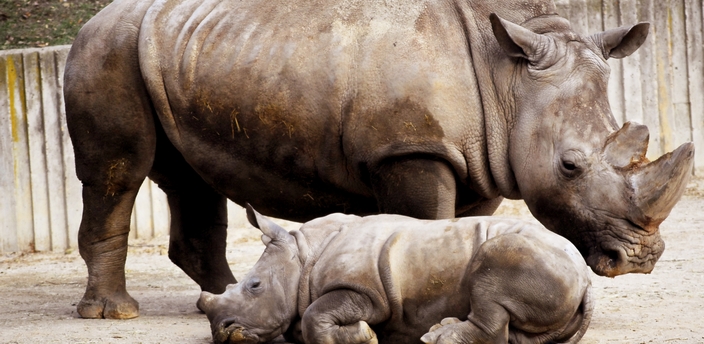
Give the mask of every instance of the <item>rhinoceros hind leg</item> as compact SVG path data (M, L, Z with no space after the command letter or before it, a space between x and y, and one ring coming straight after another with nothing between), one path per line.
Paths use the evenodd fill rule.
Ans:
M74 135L77 166L77 173L83 184L83 213L78 235L79 252L86 263L89 275L85 294L77 307L79 315L85 318L101 318L124 319L133 318L139 316L138 303L126 292L125 270L124 265L126 261L128 238L132 208L138 191L151 165L152 159L149 139L142 141L134 140L133 154L124 153L120 148L124 146L104 140L94 146L90 145L95 139L75 139L84 135ZM141 136L149 136L140 132Z
M226 260L227 217L226 198L215 191L190 167L180 154L166 138L161 128L157 128L157 145L155 161L149 176L166 193L171 215L169 253L169 258L200 286L202 290L217 294L224 292L227 285L237 283Z
M138 304L126 291L124 266L126 258L132 208L138 191L152 166L155 144L153 107L145 88L137 57L138 28L142 17L148 6L135 6L136 1L124 1L113 6L111 11L102 11L81 29L74 42L66 63L63 86L67 125L75 153L76 173L83 186L83 212L78 234L79 251L87 266L89 276L85 294L77 308L80 315L86 318L133 318L138 316Z
M87 266L89 276L85 294L77 308L80 315L85 318L133 318L138 316L138 304L126 291L124 266L126 258L132 208L137 194L152 165L155 142L153 116L146 93L141 84L137 61L131 58L129 49L105 49L101 40L88 40L102 48L96 50L111 56L82 55L82 49L72 50L66 68L64 92L67 122L74 149L77 176L82 183L83 212L78 234L79 251ZM76 40L74 47L86 44L86 36ZM115 65L108 68L104 65L105 58L114 61Z
M83 298L78 305L78 311L82 318L87 318L126 319L136 318L139 314L139 306L137 301L132 298L128 293L116 293L110 297L96 300Z
M376 334L367 323L373 316L373 306L369 298L361 294L348 290L337 290L321 296L308 307L301 321L302 334L306 343L311 344L379 344Z
M455 217L456 188L455 174L446 162L418 157L407 157L409 158L394 159L384 162L371 173L371 181L373 190L378 203L380 212L405 215L423 219L439 219Z
M84 318L100 318L123 319L135 318L139 315L138 304L126 291L125 271L124 266L127 253L127 244L132 206L137 192L139 183L132 189L106 194L104 188L86 185L84 181L83 196L83 215L78 235L79 251L87 266L89 275L85 294L77 307L79 315Z
M89 275L85 294L77 308L80 315L85 318L103 318L124 319L138 317L138 303L126 292L125 271L124 266L126 259L128 238L132 208L138 191L151 164L149 144L141 141L145 146L134 147L137 154L124 154L109 148L98 149L85 147L80 143L92 141L75 140L76 144L77 173L83 184L83 213L78 235L79 252L86 263ZM108 144L97 147L114 147L114 144ZM96 155L102 155L104 159L98 159Z

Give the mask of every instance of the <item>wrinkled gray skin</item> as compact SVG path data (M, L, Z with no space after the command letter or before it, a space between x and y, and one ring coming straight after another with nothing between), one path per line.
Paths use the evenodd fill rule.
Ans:
M310 344L401 343L444 343L576 343L587 329L594 305L591 296L590 271L580 253L570 242L538 225L514 219L490 217L479 217L448 220L422 220L396 215L375 215L364 217L334 214L305 223L298 231L288 232L248 207L249 222L261 229L266 248L262 256L240 283L229 285L221 296L202 291L199 305L208 315L215 343L264 343L282 334L290 341Z
M492 214L503 197L524 199L535 216L547 227L572 241L595 272L605 276L650 271L665 248L657 229L680 197L691 168L693 145L688 143L650 164L646 159L647 127L629 123L619 130L607 103L608 58L622 58L633 52L647 37L648 24L619 28L585 37L574 34L550 1L428 0L381 1L363 0L301 1L221 0L116 0L83 27L75 40L66 65L64 89L68 128L74 145L77 174L83 185L83 217L79 233L79 248L89 270L88 286L77 310L83 318L128 318L138 316L138 305L125 289L124 267L131 210L140 185L147 175L167 193L172 218L169 257L205 290L220 294L234 279L225 260L226 197L240 204L250 202L268 216L304 221L334 212L361 214L395 213L430 219Z

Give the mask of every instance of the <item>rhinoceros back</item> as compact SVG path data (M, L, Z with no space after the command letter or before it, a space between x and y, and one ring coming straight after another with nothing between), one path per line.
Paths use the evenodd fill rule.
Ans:
M360 176L366 167L389 157L413 154L426 154L446 160L463 180L468 177L466 151L482 154L483 131L481 105L465 35L455 10L448 4L423 0L384 3L376 1L296 1L285 3L266 1L192 0L160 1L154 3L145 16L140 32L139 54L141 70L159 118L169 138L190 164L206 178L250 166L270 166L267 173L279 174L266 179L284 178L293 181L318 181L366 196L372 195L369 187ZM225 181L207 180L221 190L229 189ZM215 154L223 166L211 166Z

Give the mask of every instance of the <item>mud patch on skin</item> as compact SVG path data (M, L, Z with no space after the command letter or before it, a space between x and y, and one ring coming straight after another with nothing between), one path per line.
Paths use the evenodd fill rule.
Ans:
M128 161L126 158L120 158L112 161L109 165L107 173L106 184L106 191L105 196L114 196L116 192L122 188L120 181L122 180L124 175L128 173L127 169L127 165Z
M300 99L296 100L301 95L292 95L290 91L285 90L268 95L261 95L251 106L246 106L242 108L242 112L252 114L244 117L259 119L257 124L251 123L256 127L270 133L276 133L277 136L286 137L290 139L304 135L305 119L308 110L301 104ZM243 121L238 123L243 126Z
M423 33L427 31L432 28L434 24L435 24L439 21L435 16L431 8L426 7L423 11L418 17L415 22L414 29L415 27L416 32Z
M442 127L431 111L422 104L409 98L397 100L393 103L382 108L359 110L353 108L350 112L350 117L357 117L353 119L362 125L352 129L351 136L365 138L365 142L356 144L361 144L367 147L379 147L394 142L419 145L432 142L441 142L445 135Z
M270 103L257 105L254 109L255 114L264 125L281 130L282 134L291 138L297 126L294 123L296 116L289 115L285 109L278 103Z

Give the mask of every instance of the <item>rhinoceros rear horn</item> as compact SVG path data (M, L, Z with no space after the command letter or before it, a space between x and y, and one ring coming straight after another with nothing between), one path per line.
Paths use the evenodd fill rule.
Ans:
M633 206L640 212L639 217L649 223L659 224L667 217L683 193L691 175L693 163L694 149L693 142L684 143L674 151L666 154L655 161L633 171L630 180L634 193Z
M631 167L647 161L645 156L647 151L649 138L649 131L647 126L630 122L626 122L621 129L613 133L606 139L606 143L604 147L604 156L607 162L616 168L622 169Z
M272 240L286 240L293 237L283 228L259 213L249 204L246 205L246 210L248 221L255 227L261 230L264 236L262 240L266 245Z

